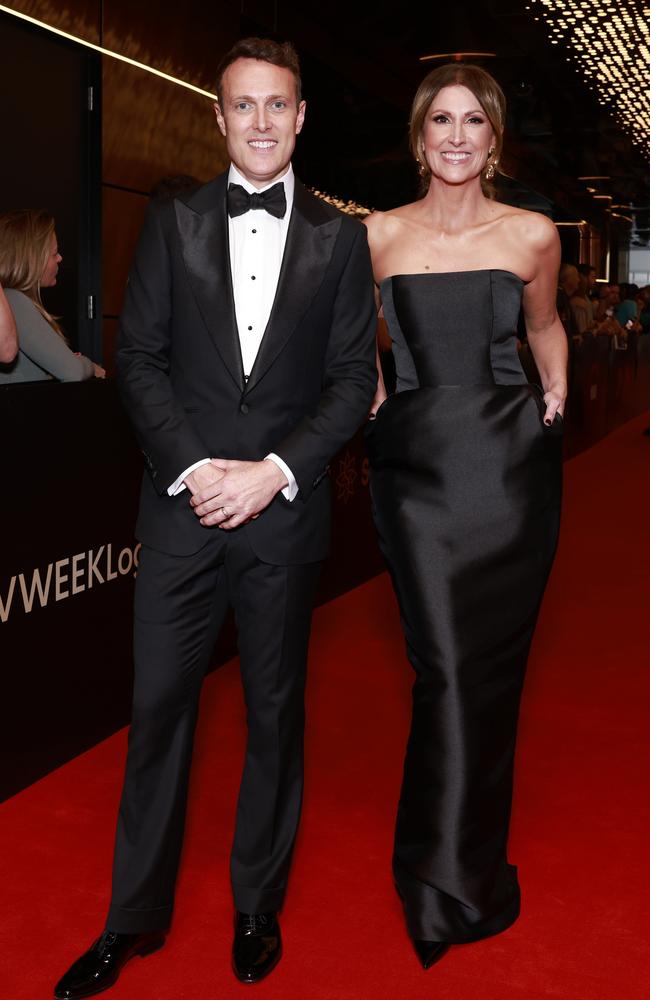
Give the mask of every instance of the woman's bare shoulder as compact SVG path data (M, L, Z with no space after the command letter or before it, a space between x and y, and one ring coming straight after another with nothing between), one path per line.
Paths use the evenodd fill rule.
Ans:
M557 243L559 238L555 225L548 217L539 212L521 209L513 206L507 206L507 210L503 212L502 222L509 236L519 244L523 244L532 250L538 252L549 248Z
M408 204L385 211L375 211L363 220L368 230L369 244L378 246L389 240L393 240L403 234L414 218L413 204Z

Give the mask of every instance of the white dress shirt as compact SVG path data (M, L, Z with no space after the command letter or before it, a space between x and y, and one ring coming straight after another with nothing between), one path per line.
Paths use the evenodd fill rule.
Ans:
M280 182L284 184L287 209L283 218L277 219L264 210L256 209L234 218L228 216L230 262L235 311L244 373L246 380L251 373L270 315L277 289L293 202L295 180L291 164L284 176L261 188L256 188L231 164L227 182L241 185L249 193L262 192ZM272 453L265 457L274 462L286 476L288 485L281 491L287 500L293 501L298 491L298 486L290 469L280 457ZM183 480L195 469L211 460L206 458L187 468L168 489L168 495L175 495L185 489Z

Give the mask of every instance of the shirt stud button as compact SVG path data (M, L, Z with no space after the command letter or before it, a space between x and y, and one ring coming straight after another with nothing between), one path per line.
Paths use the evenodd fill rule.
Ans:
M256 276L251 276L251 280L256 280Z

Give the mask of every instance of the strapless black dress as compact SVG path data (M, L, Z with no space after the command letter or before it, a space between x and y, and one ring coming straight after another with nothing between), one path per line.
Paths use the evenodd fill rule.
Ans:
M506 852L511 803L517 717L529 646L557 542L561 491L561 418L546 428L541 390L527 382L518 359L515 334L524 282L510 271L491 269L461 272L395 275L381 283L384 313L392 337L398 390L386 400L367 430L373 508L381 547L388 564L399 603L409 659L414 669L413 713L396 826L393 869L412 938L457 943L471 941L502 931L516 919L521 901L515 868L508 863Z

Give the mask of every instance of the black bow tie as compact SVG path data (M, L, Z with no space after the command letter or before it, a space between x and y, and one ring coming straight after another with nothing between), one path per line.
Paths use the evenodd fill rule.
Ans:
M248 193L242 185L230 183L227 192L227 202L228 212L231 217L236 217L244 214L250 210L262 209L278 219L283 218L286 212L286 200L283 182L279 182L263 192Z

